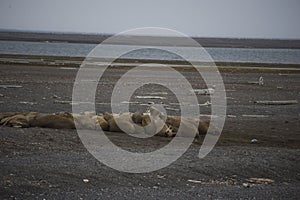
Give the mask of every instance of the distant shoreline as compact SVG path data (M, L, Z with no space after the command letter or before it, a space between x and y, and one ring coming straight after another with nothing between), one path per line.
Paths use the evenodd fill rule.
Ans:
M1 30L0 33L0 40L21 41L46 42L55 42L78 43L97 44L102 42L108 38L113 35L103 34L91 34L63 33L37 33L33 32L5 31ZM204 47L227 48L271 48L296 49L300 49L300 40L272 39L249 39L227 38L198 38L192 37L200 44ZM126 37L126 40L121 40L120 40L118 44L122 44L126 41L126 44L133 45L146 45L150 43L150 45L160 45L160 41L165 41L166 37L155 37L155 41L152 36L134 36L133 40L131 35L131 37ZM171 46L175 43L180 46L181 44L177 44L178 38L174 38L168 37L168 42L170 39L170 44L166 44ZM135 42L138 41L138 44Z
M83 57L54 56L25 55L15 54L0 54L0 66L6 66L10 65L15 66L33 66L40 67L45 66L49 67L70 68L79 68L85 58ZM209 63L203 62L205 63L197 63L203 67L202 70L209 71L209 66L217 66L220 72L243 73L287 73L300 74L300 64L269 63L262 63L240 62L219 62ZM155 63L166 64L170 66L175 68L180 71L195 71L195 69L190 67L190 64L185 61L173 60L164 60L130 59L116 59L111 66L115 69L130 69L137 65L141 64L150 63ZM103 65L96 65L97 67L106 66L106 63L110 60L102 59L97 60Z

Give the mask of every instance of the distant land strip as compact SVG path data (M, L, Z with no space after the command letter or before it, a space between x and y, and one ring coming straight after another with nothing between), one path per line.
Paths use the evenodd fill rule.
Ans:
M0 40L19 41L47 42L56 42L79 43L83 43L98 44L113 35L103 34L90 34L68 33L56 33L34 32L10 31L0 30ZM276 39L253 39L231 38L200 38L194 37L193 39L195 40L204 47L235 48L273 48L296 49L300 49L300 40ZM115 44L138 45L147 45L160 46L162 43L165 46L186 46L186 42L175 37L155 37L155 41L152 36L125 36L114 41Z
M113 67L113 69L127 69L127 70L140 65L141 64L163 64L167 65L176 69L179 71L197 71L187 61L181 60L162 60L140 59L133 59L121 58L114 60L109 58L105 58L89 59L87 60L83 57L52 56L28 55L5 54L0 54L0 65L10 65L31 66L35 66L40 67L44 66L55 67L74 69L78 69L81 65L85 59L87 65L92 68L105 67L110 63L111 63L110 67ZM293 73L300 74L300 64L272 63L263 63L241 62L199 62L195 63L192 63L201 66L201 70L208 71L215 70L209 66L217 66L220 72L234 72L238 73L243 72L255 72L278 73ZM147 67L151 70L151 65ZM163 70L163 67L160 69Z

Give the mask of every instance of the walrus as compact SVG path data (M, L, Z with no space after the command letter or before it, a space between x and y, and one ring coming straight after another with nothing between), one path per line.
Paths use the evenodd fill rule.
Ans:
M19 113L15 113L11 112L13 113L2 113L1 115L1 119L0 124L4 126L9 126L22 128L26 128L30 127L30 121L35 118L38 114L37 112L31 112Z
M19 128L28 128L29 126L28 120L26 116L21 114L17 114L17 115L10 116L2 119L0 123L1 125L6 126L14 127Z
M132 134L136 133L135 132L135 128L133 124L128 120L130 116L130 114L129 113L118 115L120 114L113 114L106 112L105 112L103 116L106 121L108 122L109 130L109 131L114 132L124 132ZM116 123L121 124L122 130Z
M5 118L10 117L11 117L18 114L23 114L19 112L2 112L4 113L0 113L0 121Z
M198 134L196 134L197 136L201 135L205 135L207 133L209 125L209 122L201 120L192 119L186 118L179 116L167 116L166 124L172 125L173 129L174 132L178 132L179 127L182 122L182 129L183 131L182 136L190 136L192 132L196 132ZM198 123L196 122L199 121Z
M96 120L98 121L98 124L96 124L96 129L100 126L103 131L109 131L109 125L107 121L105 120L103 116L96 116Z
M65 116L57 114L39 114L32 119L31 119L29 124L30 124L31 127L54 128L52 129L75 129L75 124L72 116Z
M172 125L169 125L165 124L164 120L160 119L153 119L152 117L152 121L150 115L146 114L142 116L142 126L143 126L146 133L148 134L152 134L157 133L154 135L168 137L173 137L174 135L174 133L172 129Z
M51 114L43 114L35 112L12 112L0 113L0 124L4 126L19 127L27 128L28 127L37 127L63 129L75 129L75 125L74 120L76 123L76 127L82 129L94 129L100 128L105 131L120 132L125 132L131 134L147 134L152 135L154 134L160 136L173 137L178 131L180 124L182 127L182 131L180 136L192 137L196 132L197 136L206 134L209 126L209 122L205 121L187 118L179 116L167 116L160 113L156 108L147 113L133 113L113 114L105 112L103 116L99 116L92 112L88 112L81 114L74 114L66 112ZM121 124L122 129L117 125Z
M133 122L136 124L137 124L141 125L142 123L143 114L139 113L141 112L136 112L134 113L133 113L131 117Z

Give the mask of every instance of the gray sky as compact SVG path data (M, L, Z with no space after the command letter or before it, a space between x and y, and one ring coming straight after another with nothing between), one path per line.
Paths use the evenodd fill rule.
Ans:
M287 38L300 39L300 0L180 0L147 0L80 0L0 0L0 28L5 29L35 30L48 31L75 32L115 33L138 27L160 27L173 29L184 33L191 36L218 37Z

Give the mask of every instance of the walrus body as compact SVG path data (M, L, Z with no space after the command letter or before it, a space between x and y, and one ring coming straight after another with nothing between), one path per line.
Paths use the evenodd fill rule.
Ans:
M123 132L131 134L141 134L154 135L168 137L172 137L178 134L184 137L192 137L206 134L209 126L208 122L200 120L186 118L179 116L167 116L154 109L147 113L132 113L114 114L105 112L103 116L99 116L92 112L88 112L81 114L62 113L50 114L43 114L35 112L29 112L25 113L15 112L0 113L0 124L3 126L20 127L18 128L36 127L60 129L87 129L96 130L100 128L104 131L117 132ZM180 134L178 131L180 126L181 128Z
M207 133L209 125L209 122L201 120L192 119L186 118L179 116L168 116L166 122L166 124L168 124L172 126L174 132L178 132L179 126L182 125L182 136L189 136L190 134L191 133L196 132L197 136L200 135L204 135Z
M52 129L75 129L75 125L73 119L74 118L70 116L70 117L53 114L40 114L31 120L30 121L29 125L30 124L31 127L54 128Z

